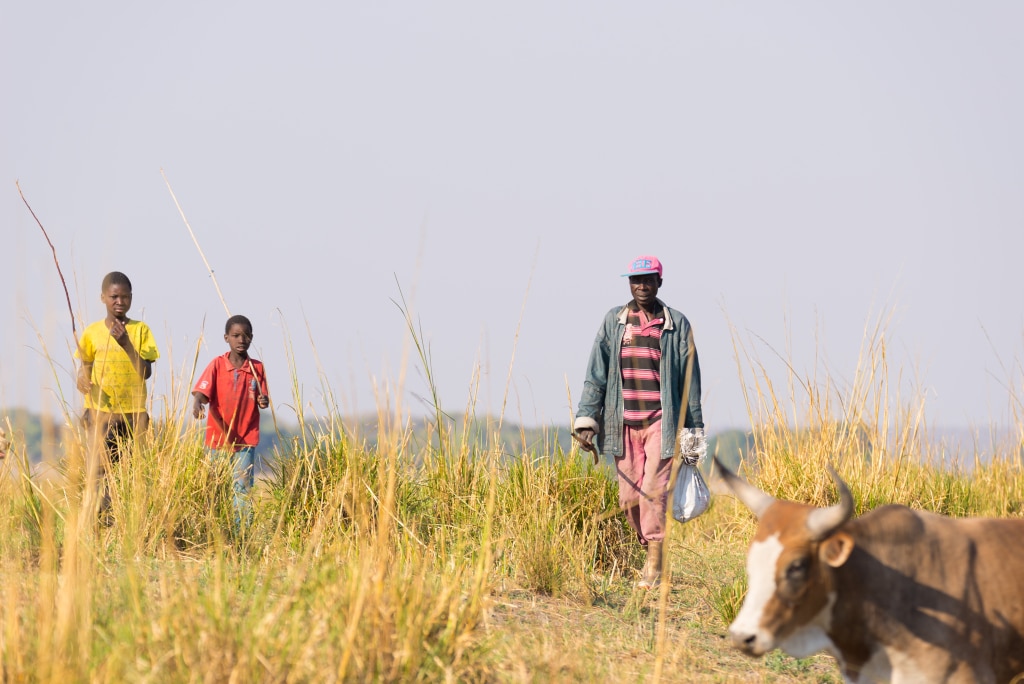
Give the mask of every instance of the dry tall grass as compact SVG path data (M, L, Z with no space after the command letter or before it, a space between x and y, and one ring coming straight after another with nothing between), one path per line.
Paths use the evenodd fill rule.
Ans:
M196 428L184 419L180 396L111 475L114 525L96 524L95 482L85 478L83 436L70 429L63 445L64 476L48 483L32 479L16 439L0 480L0 651L3 681L60 682L629 681L839 681L827 657L796 661L777 654L756 662L734 655L722 637L746 589L742 561L753 527L749 514L729 498L716 499L710 511L692 524L673 526L670 540L671 588L662 596L632 589L641 558L632 535L616 509L614 479L575 453L538 453L506 444L475 445L438 408L433 435L415 441L397 406L381 405L379 443L367 446L333 413L316 421L300 414L302 436L276 457L271 475L258 484L251 527L234 529L229 472L208 463ZM739 374L747 392L757 460L747 463L747 476L777 496L824 504L834 497L824 466L831 461L849 483L862 510L890 500L957 515L1021 515L1024 500L1019 441L963 470L942 468L927 438L922 402L897 396L887 366L882 327L868 331L861 366L849 387L823 377L775 376L737 339Z

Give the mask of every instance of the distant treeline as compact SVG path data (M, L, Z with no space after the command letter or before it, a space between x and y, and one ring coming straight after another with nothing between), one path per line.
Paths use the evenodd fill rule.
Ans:
M573 446L569 428L553 426L527 427L505 421L499 427L496 420L478 417L467 420L461 414L444 417L443 429L449 432L448 438L461 442L465 440L482 451L500 443L503 454L513 457L523 454L543 455L570 451ZM11 454L19 457L24 453L32 464L45 460L58 460L65 449L65 444L74 437L71 433L71 421L78 421L77 415L66 421L63 417L45 416L19 408L0 410L0 426L6 430L11 441ZM259 451L264 462L302 449L303 432L297 424L274 419L270 412L264 412L261 423L261 439ZM715 454L727 465L735 469L754 447L751 433L739 430L730 430L709 436L709 454ZM375 417L332 424L328 422L311 422L307 424L305 437L315 439L317 434L342 429L359 444L374 448L378 440L378 425ZM412 440L418 449L428 442L437 444L438 432L436 419L422 417L411 419ZM203 426L197 421L194 425L198 440Z

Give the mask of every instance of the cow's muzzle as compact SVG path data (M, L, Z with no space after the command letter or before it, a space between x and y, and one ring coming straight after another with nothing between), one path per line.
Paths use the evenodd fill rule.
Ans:
M729 632L733 646L741 651L746 655L753 657L760 657L770 650L765 639L760 638L759 634L733 628L730 628Z

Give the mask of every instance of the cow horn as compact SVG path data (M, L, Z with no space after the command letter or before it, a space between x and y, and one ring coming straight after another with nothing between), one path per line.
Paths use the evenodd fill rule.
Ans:
M818 508L811 512L807 519L806 526L813 539L820 540L828 536L852 516L854 509L854 502L851 492L830 463L827 468L840 493L840 502L827 508Z
M773 497L735 475L715 457L714 461L719 475L732 493L760 519L769 506L777 500Z

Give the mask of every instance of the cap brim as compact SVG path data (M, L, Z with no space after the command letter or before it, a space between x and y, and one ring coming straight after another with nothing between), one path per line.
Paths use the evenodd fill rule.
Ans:
M657 270L645 270L643 271L639 271L623 274L622 273L622 277L627 277L632 276L652 274L660 275Z

